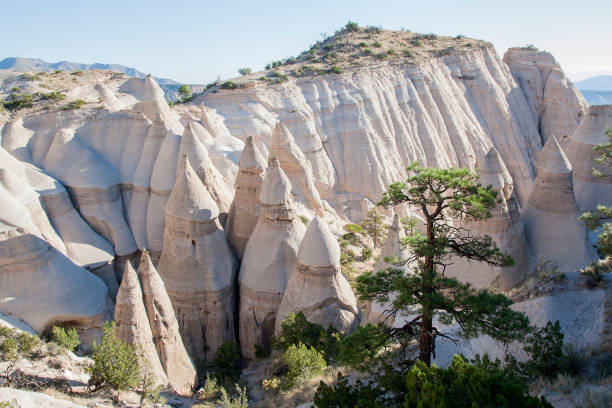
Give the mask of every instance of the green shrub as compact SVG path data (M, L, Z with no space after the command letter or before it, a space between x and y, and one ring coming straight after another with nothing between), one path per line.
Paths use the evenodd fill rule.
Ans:
M40 96L43 100L62 101L65 97L65 96L62 92L52 91L54 92L46 93L41 93Z
M331 361L336 355L340 337L336 330L332 327L325 329L321 325L309 322L302 311L296 314L291 312L281 323L281 330L279 334L271 339L271 344L274 349L285 351L291 346L295 346L301 344L311 347L322 353L327 361Z
M21 78L27 80L27 81L31 81L40 80L41 78L41 77L40 73L35 74L31 74L25 73L21 75Z
M521 363L521 371L527 376L534 377L543 376L549 378L554 378L561 374L566 374L577 375L580 368L574 362L578 360L573 355L564 353L563 342L564 337L558 320L554 323L548 322L546 326L541 328L535 328L526 341L525 350L530 357L525 363Z
M245 76L251 73L252 72L251 68L243 67L238 69L238 73L242 76Z
M371 55L373 54L373 50L370 48L366 48L365 47L364 52L367 55Z
M235 395L230 396L225 389L226 388L221 388L221 399L216 401L216 406L223 408L248 408L248 396L247 392L246 387L241 387L237 384L235 385L236 391Z
M365 231L359 224L355 224L349 223L350 224L345 224L345 226L343 227L345 231L359 234L363 234L366 232Z
M450 407L457 408L489 407L510 408L553 408L546 400L529 396L527 384L520 378L502 368L499 360L493 362L486 356L476 359L472 365L460 356L455 356L450 367L445 370L434 366L428 368L422 361L417 361L407 374L404 381L394 389L382 389L380 385L364 384L358 380L354 386L349 386L347 380L340 376L336 384L328 386L321 382L314 399L316 407L321 408L402 406L408 408Z
M220 386L216 377L212 377L206 372L206 378L203 387L199 389L196 395L196 401L210 401L219 398L221 395L221 391L222 387Z
M359 47L367 47L367 44L366 43L362 41L361 43L360 41L359 45L358 43Z
M393 49L388 49L387 52L388 55L393 55L395 54L395 50Z
M14 338L6 338L0 341L0 356L5 360L15 360L19 358L18 343Z
M191 89L188 85L184 84L178 88L178 94L180 95L181 99L182 102L186 102L190 101L193 97L193 93Z
M94 342L91 359L94 361L94 365L88 368L92 383L98 387L103 387L107 386L119 390L136 387L140 380L140 366L138 356L134 347L118 339L116 335L116 327L115 323L106 322L104 326L102 339L99 345Z
M380 41L376 40L372 45L377 48L378 48L382 47L382 43Z
M377 57L379 60L383 60L383 61L387 59L387 54L383 53L381 53L377 55Z
M85 100L80 99L73 101L68 103L68 104L63 106L62 109L63 110L67 111L68 110L77 110L81 108L86 102Z
M71 75L79 76L83 74L83 71L81 70L77 70L72 72L71 71Z
M242 364L240 347L238 343L234 342L226 342L221 345L216 352L212 362L218 377L224 380L229 379L236 379L240 376L241 362Z
M330 70L331 72L337 74L341 74L342 72L341 68L339 66L335 65L330 68Z
M366 33L374 34L378 34L382 32L382 28L379 26L375 26L369 25L371 26L367 26L365 30Z
M16 339L19 353L23 355L31 355L37 345L38 346L40 343L40 339L37 337L28 333L22 332L16 335Z
M361 380L357 380L354 385L349 385L347 377L343 377L339 372L337 382L329 386L321 381L314 398L314 403L317 408L337 408L352 407L385 408L388 406L383 403L380 400L384 392L378 388L370 384L364 384Z
M20 408L20 406L15 398L10 401L0 401L0 408Z
M349 21L345 26L344 28L348 31L351 32L357 32L361 29L360 28L357 22Z
M237 88L237 84L234 82L230 80L231 81L226 81L221 84L221 88L224 89L235 89Z
M405 407L426 407L451 406L459 408L471 408L475 406L517 408L525 407L534 408L539 407L553 408L544 398L540 399L529 396L527 384L502 369L499 361L491 362L486 355L482 361L478 361L473 366L459 356L455 356L450 367L446 369L441 369L434 366L429 368L423 363L419 361L412 368L406 378L407 391L405 395Z
M325 360L322 354L313 347L309 347L301 343L294 345L289 346L283 355L283 362L287 367L287 373L283 379L282 389L286 390L290 389L297 385L309 380L314 376L322 374L323 370L326 366Z
M21 88L17 87L19 86L14 86L11 90L11 92L17 93L21 92Z
M363 261L367 261L367 260L371 259L372 255L372 249L365 247L363 248L362 249L361 256Z
M422 45L422 41L419 39L413 39L415 40L411 40L411 44L417 47L421 47Z
M32 107L34 103L34 99L33 95L28 94L17 97L15 95L11 95L11 99L3 102L3 106L7 109L12 110L16 110L24 108Z
M52 331L52 339L53 341L71 351L74 351L81 343L77 331L74 327L66 329L62 327L58 326L53 326Z

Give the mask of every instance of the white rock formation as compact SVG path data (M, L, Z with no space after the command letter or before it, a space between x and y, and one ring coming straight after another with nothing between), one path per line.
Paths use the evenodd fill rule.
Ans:
M259 194L264 177L267 164L263 156L254 143L252 137L248 137L239 160L239 172L236 178L234 187L236 192L230 208L225 229L230 246L238 259L242 259L249 238L259 218L260 210Z
M117 338L136 347L136 351L146 363L141 368L142 375L147 373L154 376L156 385L166 386L168 383L168 379L163 369L153 340L154 340L144 304L142 290L136 273L130 262L126 262L122 282L119 289L116 300L115 314L116 332Z
M550 53L533 48L510 48L504 55L503 60L509 67L525 96L529 105L532 114L536 119L541 135L543 145L550 137L555 136L563 147L567 146L568 138L576 129L588 107L582 95L568 79L558 63ZM509 158L504 156L504 162L509 163Z
M289 129L311 166L315 183L322 197L340 212L352 219L361 219L364 213L363 201L377 202L382 192L393 182L405 179L407 166L415 160L426 166L475 168L477 158L485 155L491 146L496 146L509 169L520 201L527 199L534 176L535 157L541 146L538 121L519 86L491 46L460 54L433 58L415 65L385 65L355 69L349 73L290 79L281 85L262 85L203 95L201 101L221 114L233 135L244 139L248 134L269 147L273 128L279 120Z
M585 266L596 258L595 251L588 241L586 229L582 222L578 220L580 212L574 196L573 186L572 169L571 165L555 137L551 137L538 158L538 173L531 193L522 213L522 218L525 225L526 235L535 255L558 263L559 268L562 272L573 271Z
M82 405L79 405L69 401L61 399L39 392L29 391L5 387L0 387L0 401L5 402L10 402L15 401L17 407L24 408L35 408L39 407L52 408L86 408Z
M6 206L11 202L1 196L3 211L0 212L0 283L0 312L22 319L39 333L55 322L69 321L87 327L96 320L99 328L106 317L107 307L107 287L101 280L83 268L76 265L41 238L20 228L6 228L7 224L3 222L7 210L15 211ZM27 217L25 209L22 216Z
M192 358L211 359L220 345L235 339L234 325L235 281L238 266L218 220L219 211L217 206L184 155L181 161L180 170L165 209L165 223L163 248L157 269L163 279L177 317L184 343Z
M270 154L275 156L279 161L281 166L292 184L293 189L292 192L296 196L296 200L302 202L320 216L323 216L323 206L318 192L314 184L311 167L305 156L295 142L294 138L284 124L279 122L274 128L270 140Z
M332 327L343 333L351 331L360 321L361 315L356 298L348 281L341 270L340 261L340 246L324 220L316 216L309 224L299 249L297 266L289 281L276 315L275 330L276 335L280 333L282 321L291 313L303 312L309 322L319 324L325 328Z
M612 127L612 106L608 105L590 106L579 126L572 135L565 151L573 169L574 190L577 202L582 211L594 211L598 205L609 205L612 201L612 174L610 169L596 163L595 159L603 153L592 150L595 146L609 142L609 138L605 133L606 127ZM607 177L596 177L592 174L595 168Z
M491 211L491 218L480 221L470 222L467 226L472 234L480 236L489 235L503 253L510 254L515 262L514 266L502 268L490 266L483 262L469 261L464 258L454 258L451 265L446 268L446 275L456 277L461 281L470 283L477 288L485 288L493 285L503 290L507 290L518 285L534 271L535 263L530 253L526 241L523 223L520 216L518 202L513 190L513 180L496 148L492 148L478 163L478 168L480 176L479 183L485 186L492 186L498 193L499 206Z
M142 286L144 298L144 302L152 332L153 338L161 363L169 381L169 387L180 395L189 396L193 394L193 390L197 383L197 377L195 368L186 350L181 338L179 326L169 297L167 293L163 282L152 263L147 250L143 250L138 271Z
M212 162L209 157L205 146L195 134L194 128L198 122L188 121L185 126L179 149L179 157L186 153L190 163L195 170L203 184L217 204L220 212L219 217L222 225L224 224L234 195L234 190L231 184L221 175Z
M290 182L281 168L276 158L271 158L260 192L261 213L258 221L248 241L242 262L239 275L240 300L239 313L239 328L240 340L243 356L249 360L255 358L255 344L265 348L269 347L269 341L275 330L276 314L289 280L296 267L298 250L305 233L305 225L296 217Z
M130 229L125 221L122 200L120 192L120 177L112 166L102 157L82 143L69 129L63 129L57 132L50 145L43 161L44 168L52 175L60 180L67 188L72 199L76 204L80 213L97 232L113 243L116 255L127 255L135 252L136 246Z
M384 245L378 260L375 265L373 271L376 272L390 268L403 270L405 272L410 273L411 264L399 266L393 265L385 260L389 258L396 258L399 260L408 260L410 256L410 251L401 245L401 241L405 236L404 228L400 225L399 216L395 214ZM389 305L378 303L380 302L371 302L367 309L367 313L364 320L365 324L375 324L383 322L388 325L392 326L394 322L391 318L387 316L384 312L389 309Z

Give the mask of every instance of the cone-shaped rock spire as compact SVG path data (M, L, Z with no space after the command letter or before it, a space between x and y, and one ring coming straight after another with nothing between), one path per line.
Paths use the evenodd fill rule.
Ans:
M480 176L479 181L483 186L491 185L495 190L503 193L504 199L509 199L513 189L513 181L511 176L495 146L490 149L483 159L478 161L478 168Z
M293 137L284 124L278 122L272 132L270 140L270 154L275 155L294 186L294 193L299 201L308 206L319 215L323 215L323 208L319 194L313 182L312 170L309 162L295 142Z
M151 366L148 368L155 375L156 384L166 386L168 383L168 379L163 369L156 350L151 329L143 301L141 287L136 273L130 262L126 262L122 281L117 294L115 312L116 334L119 339L140 348L143 359Z
M253 139L250 135L245 142L245 146L239 160L239 172L236 178L235 185L236 192L230 208L226 225L226 232L230 246L238 259L242 259L249 238L258 220L260 208L259 196L261 187L267 166L265 159L254 143Z
M332 326L342 332L349 332L359 321L361 316L354 293L345 277L341 272L340 259L340 247L323 219L315 217L309 224L298 253L298 263L285 292L276 317L275 328L276 334L280 331L282 322L288 314L293 313L303 312L307 320L313 323L319 324L326 328Z
M178 176L165 209L166 214L170 215L177 218L198 221L215 219L219 214L218 206L211 196L206 188L202 184L188 160L187 154L182 154L177 171Z
M219 209L221 222L224 223L232 201L234 193L233 188L229 182L224 178L216 168L210 159L206 147L196 135L194 130L195 122L188 120L185 126L179 149L179 158L186 154L190 163L211 196L215 201ZM177 166L177 174L181 171L180 166Z
M392 225L389 229L386 241L378 260L374 267L375 272L390 268L406 270L410 268L411 265L395 266L385 260L389 258L396 258L399 260L404 260L408 259L410 255L410 251L402 247L401 241L405 236L404 230L400 224L399 217L395 213ZM369 306L365 320L366 323L376 324L384 321L389 325L393 325L393 321L385 316L384 311L389 309L388 305L382 304L378 302L372 302Z
M138 272L142 285L145 306L152 332L153 337L158 354L169 381L169 386L180 395L189 396L193 393L192 389L197 383L196 371L183 343L173 307L162 280L151 261L148 251L143 249Z
M298 249L305 232L304 224L296 217L293 199L291 193L291 184L276 160L272 157L260 191L260 216L246 247L239 276L240 294L240 309L239 313L240 323L240 341L244 358L253 359L255 355L255 344L267 348L274 331L276 314L290 277L296 267Z
M608 105L590 106L587 113L583 118L578 128L570 138L566 151L568 158L572 165L575 196L581 211L594 211L598 205L612 202L612 173L610 169L595 162L595 159L602 153L592 149L598 145L608 143L609 139L605 132L606 126L612 126L612 106ZM597 177L593 175L593 170L599 171L605 177Z
M498 194L497 198L500 202L497 207L491 210L491 218L476 222L471 222L465 226L476 235L486 235L490 236L502 252L510 254L515 262L514 266L505 268L492 267L484 263L470 262L463 258L453 259L453 264L446 268L448 276L457 277L460 281L468 282L478 288L494 285L502 289L507 290L517 285L532 273L535 266L526 241L523 223L520 218L518 201L513 191L513 182L502 159L493 146L486 155L478 161L478 168L480 176L479 182L486 186L491 185Z
M225 234L219 225L217 205L193 169L185 154L180 163L181 168L165 209L165 221L163 247L157 270L163 279L180 327L182 339L192 359L210 360L219 346L225 342L234 341L234 291L237 263L226 240Z
M574 197L572 171L571 165L554 137L550 137L538 159L538 173L522 215L526 230L528 241L537 257L542 256L548 260L557 262L561 271L573 271L591 262L596 256L592 246L588 244L586 228L578 219L580 212Z

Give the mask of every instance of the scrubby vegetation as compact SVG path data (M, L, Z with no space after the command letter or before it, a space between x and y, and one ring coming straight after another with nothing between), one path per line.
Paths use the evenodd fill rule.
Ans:
M117 338L115 323L107 323L104 325L102 339L100 344L94 344L91 358L95 363L89 370L91 377L91 383L97 387L109 387L120 390L136 387L141 379L140 374L140 365L138 355L135 348Z
M363 407L379 407L400 406L408 408L427 407L455 407L459 408L486 407L527 408L553 408L544 398L539 399L528 395L528 386L523 380L501 366L499 361L493 362L486 356L482 359L478 358L471 364L459 356L455 356L450 367L446 369L428 366L420 361L413 365L398 388L394 394L387 394L373 383L367 384L359 381L354 385L349 385L346 378L339 376L337 384L329 386L322 382L315 397L315 406L320 408Z
M79 335L74 327L70 328L65 328L58 326L53 326L51 334L50 339L59 345L71 351L75 351L80 344Z
M340 334L332 327L326 329L320 325L309 322L301 311L300 312L296 314L290 313L281 324L281 330L278 336L272 338L271 343L273 348L285 352L292 346L296 346L302 344L308 347L312 347L323 355L324 359L329 363L335 360L340 338Z
M62 110L77 110L81 108L86 102L85 100L81 99L77 99L77 100L70 102L62 107Z
M191 89L188 85L182 84L178 89L178 93L180 97L180 103L184 103L188 102L192 100L194 95Z

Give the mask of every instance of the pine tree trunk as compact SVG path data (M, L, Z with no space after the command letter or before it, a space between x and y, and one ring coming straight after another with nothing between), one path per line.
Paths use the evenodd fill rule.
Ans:
M428 316L424 313L422 316L422 320L420 329L419 344L419 360L425 363L428 367L431 365L432 343L431 333L432 325L432 319L430 313Z
M422 304L422 309L421 324L419 338L419 359L425 363L429 367L431 364L431 356L433 349L432 329L433 323L433 312L430 301L430 297L434 292L433 286L435 274L435 266L433 257L425 257L423 276L423 292L424 296ZM427 218L427 239L433 248L435 238L434 236L433 221Z

